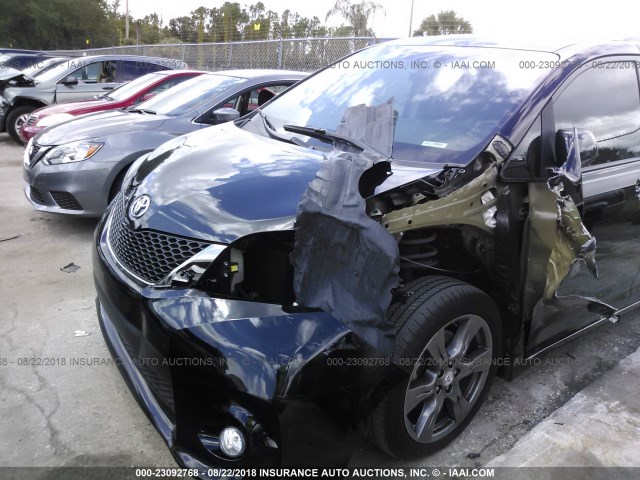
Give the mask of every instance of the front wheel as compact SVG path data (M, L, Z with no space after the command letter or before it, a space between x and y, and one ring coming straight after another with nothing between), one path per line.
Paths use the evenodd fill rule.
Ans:
M393 306L390 310L390 320L399 330L397 341L400 363L408 366L409 376L389 391L373 411L369 420L370 438L386 453L397 458L414 458L440 449L456 437L473 418L485 397L495 373L501 339L499 313L493 301L485 293L473 286L452 278L435 276L420 279L404 287L408 297L404 304Z
M29 115L37 108L33 106L20 106L11 110L7 116L6 123L6 130L13 140L20 145L25 145L19 135L20 127L28 120Z

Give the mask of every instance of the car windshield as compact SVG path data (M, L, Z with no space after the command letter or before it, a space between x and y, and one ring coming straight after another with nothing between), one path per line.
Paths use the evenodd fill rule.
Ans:
M284 125L306 126L333 132L340 131L349 115L358 106L375 107L390 103L387 120L391 130L386 153L391 153L395 159L437 163L466 163L483 149L500 125L528 96L544 71L522 68L521 61L526 60L532 65L541 66L540 61L551 63L559 58L555 54L492 48L437 46L409 46L387 45L365 50L342 60L284 93L263 109L269 124L281 132ZM372 112L359 118L374 118L378 113Z
M35 78L54 67L60 63L66 61L63 59L44 59L22 70L22 73L29 77Z
M175 116L191 111L203 103L211 100L234 85L245 81L246 79L215 74L204 74L195 78L186 81L176 87L163 92L140 104L136 109L151 111L160 115Z
M119 101L125 100L136 94L141 90L165 77L159 75L156 73L149 73L149 74L139 77L124 84L116 88L101 96L103 98L107 97L112 100Z
M0 55L0 65L4 64L4 63L12 58L12 55L10 54L4 54Z
M88 64L87 57L81 57L79 58L73 58L63 62L56 66L44 72L37 77L40 82L57 81L63 78L67 74Z

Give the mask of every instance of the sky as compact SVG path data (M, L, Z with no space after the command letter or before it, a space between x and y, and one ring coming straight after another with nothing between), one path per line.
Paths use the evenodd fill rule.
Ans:
M413 0L414 8L412 27L416 29L423 19L442 10L452 10L471 23L476 34L496 38L515 38L521 43L529 41L546 44L561 41L575 42L595 40L621 39L631 37L640 37L640 3L611 0L604 2L593 2L562 0L536 0L532 1L502 0ZM412 0L375 0L382 5L385 11L376 13L371 25L378 37L406 37L409 33L410 14ZM171 18L186 15L200 6L208 8L220 7L226 0L183 0L167 3L154 0L128 0L130 14L138 19L154 12L162 16L166 24ZM306 17L317 16L323 23L327 12L336 0L308 0L304 1L282 0L262 0L266 9L281 12L288 8ZM325 23L336 27L345 21L336 16ZM234 0L243 5L256 4L258 0ZM125 0L121 0L121 11L125 9Z

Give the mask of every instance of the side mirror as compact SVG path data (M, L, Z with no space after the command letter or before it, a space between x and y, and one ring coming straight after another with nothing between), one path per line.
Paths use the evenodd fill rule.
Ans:
M66 86L70 86L77 85L78 83L78 79L74 76L68 76L61 81L62 84Z
M224 123L238 119L240 117L240 113L236 109L227 107L223 107L217 109L212 112L211 117L211 123L216 124Z
M598 156L598 151L597 140L591 131L584 129L574 128L572 129L562 129L557 131L556 138L556 154L558 163L563 163L566 161L569 163L580 163L581 167L589 166ZM569 155L575 155L575 158L570 160Z

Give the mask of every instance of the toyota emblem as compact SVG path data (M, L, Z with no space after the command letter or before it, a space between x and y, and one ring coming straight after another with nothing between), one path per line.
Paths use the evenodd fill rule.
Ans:
M132 202L129 209L129 213L131 218L139 218L145 214L149 208L151 202L151 198L147 195L142 195L136 199Z

